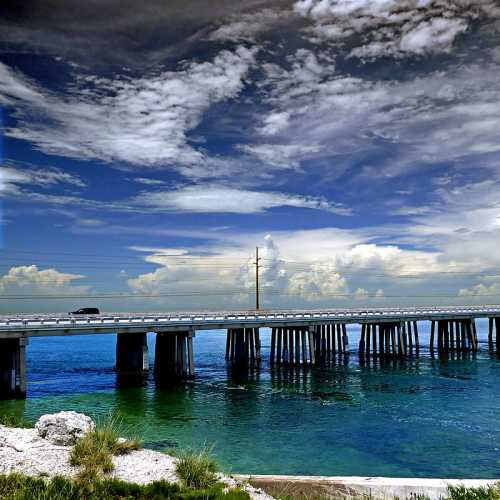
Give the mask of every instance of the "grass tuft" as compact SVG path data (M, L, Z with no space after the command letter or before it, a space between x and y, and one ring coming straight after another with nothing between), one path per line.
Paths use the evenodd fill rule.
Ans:
M205 447L198 452L181 452L177 453L176 466L176 473L184 486L192 488L209 488L214 486L218 480L217 475L218 467L216 462L210 455L210 451Z
M13 428L31 428L34 426L25 420L15 415L0 414L0 425Z
M500 483L497 483L488 487L470 488L466 488L463 486L459 486L455 487L451 486L448 487L448 500L500 500Z
M98 421L95 429L87 434L76 443L71 452L70 457L70 464L73 466L80 466L82 469L79 475L79 479L85 482L90 482L113 470L112 456L117 455L122 455L141 448L143 443L136 439L125 440L120 437L125 432L122 420L117 416L110 415L104 420Z

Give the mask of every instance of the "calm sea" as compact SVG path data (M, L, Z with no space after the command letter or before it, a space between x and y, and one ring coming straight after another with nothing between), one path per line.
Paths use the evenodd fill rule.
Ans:
M152 378L144 388L124 389L117 387L114 366L115 335L31 339L28 349L28 397L26 401L0 401L0 412L11 412L34 421L41 414L63 410L74 410L97 416L119 411L126 424L130 424L148 447L158 449L211 447L223 469L229 472L328 475L364 475L476 478L498 477L500 472L500 361L489 355L485 344L487 323L478 321L481 352L474 358L442 361L431 358L425 348L419 358L386 364L362 365L355 352L359 331L355 326L349 329L352 353L347 361L340 360L332 367L293 371L271 370L268 365L269 331L261 331L264 359L260 370L243 375L234 375L224 361L225 331L196 332L195 345L196 379L174 390L157 389ZM422 341L428 340L427 324L421 323L420 330ZM149 336L151 363L154 355L154 335Z

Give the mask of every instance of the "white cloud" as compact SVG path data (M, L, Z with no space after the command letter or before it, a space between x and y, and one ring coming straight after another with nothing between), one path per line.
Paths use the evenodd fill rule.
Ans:
M214 41L244 41L253 42L260 34L276 27L276 25L282 23L288 19L291 13L290 11L282 10L278 12L270 9L266 9L252 13L241 13L226 20L225 23L209 34L208 39Z
M154 294L167 290L179 292L196 289L199 297L189 297L194 304L203 304L214 299L210 291L228 291L224 304L231 307L253 304L255 285L255 261L251 244L260 241L260 285L262 300L266 307L335 306L345 306L358 303L374 304L387 303L385 288L393 289L389 300L401 303L415 303L414 295L422 295L422 290L431 289L436 279L442 280L441 276L428 274L433 271L438 272L447 267L435 252L411 251L391 246L368 244L352 244L353 238L342 238L341 232L323 231L323 239L315 239L319 231L305 231L298 233L286 232L269 235L260 240L257 236L232 238L225 242L202 248L211 255L196 255L191 252L183 259L157 253L147 256L147 261L163 266L151 273L146 273L129 280L131 290ZM399 280L401 274L418 279ZM299 260L292 259L293 251L299 256ZM346 230L345 235L354 233ZM176 301L173 296L168 300ZM401 297L394 300L394 295ZM315 252L317 246L320 253Z
M143 213L146 208L150 212L236 213L243 214L259 213L276 207L291 207L321 210L344 216L352 215L352 211L347 207L339 203L332 202L322 197L309 196L272 191L263 191L253 190L216 184L202 184L180 187L169 190L158 190L142 191L133 197L121 200L111 201L101 201L72 195L47 193L18 188L18 184L31 182L31 178L23 174L9 172L2 184L5 197L16 198L22 196L23 200L54 207L64 207L68 206L88 210L105 210L109 212L136 213ZM69 214L75 218L73 213Z
M337 43L347 38L354 47L351 51L352 56L369 58L383 56L449 52L458 35L464 32L473 21L479 18L500 18L500 9L493 0L462 0L458 3L447 0L424 1L417 0L299 0L294 4L294 9L299 14L314 21L314 26L310 30L313 34L312 41L330 40ZM356 39L351 35L362 35Z
M241 145L239 149L260 159L264 164L284 168L298 168L302 159L309 157L321 150L321 146L312 145L290 144L250 144L248 145Z
M377 245L372 243L368 244L357 244L352 247L346 252L337 256L336 261L337 268L347 273L351 268L358 272L364 269L371 270L379 270L389 275L419 275L434 271L439 271L441 268L438 262L439 252L427 252L412 250L404 250L394 245Z
M498 283L494 283L488 286L482 283L480 283L468 288L464 288L459 290L459 296L464 297L500 297L500 287ZM492 302L493 300L488 301Z
M78 176L54 167L40 168L36 168L20 165L6 164L0 167L0 197L2 193L10 195L19 193L19 186L28 186L31 188L44 188L53 186L57 184L62 184L68 186L81 188L86 186L85 182Z
M364 300L368 299L369 295L368 291L366 289L362 288L358 288L355 292L355 297L359 300Z
M487 156L500 151L500 140L496 131L500 126L500 63L482 61L450 66L447 70L433 71L417 78L398 80L382 80L357 78L336 73L328 61L318 55L311 59L309 52L300 50L291 58L294 62L289 70L273 65L264 65L268 80L263 84L271 108L267 116L286 116L279 126L272 128L272 143L266 123L266 116L262 118L263 127L257 129L265 143L260 150L255 148L254 155L277 157L286 145L304 152L294 157L299 164L310 158L329 160L331 166L330 177L343 175L352 163L358 166L353 174L359 180L365 175L364 183L374 178L387 179L411 172L426 165L435 165L441 162L456 162L456 167L467 169L467 163L482 161L481 165L498 171L498 160ZM387 151L387 159L371 168L359 168L359 162L369 158L376 158ZM317 66L323 68L312 71L306 68ZM316 150L307 150L312 145Z
M214 185L198 185L182 187L175 190L146 192L140 194L132 200L135 206L149 207L157 211L171 211L209 213L217 213L221 212L246 214L257 213L273 208L286 206L291 207L315 209L327 211L343 215L350 215L350 210L343 206L332 203L323 198L275 192L254 191L213 184Z
M110 79L98 77L80 77L64 97L47 90L0 63L0 103L15 109L16 125L5 129L6 136L31 141L36 148L46 153L82 159L96 159L106 162L123 162L138 166L161 167L178 164L187 165L203 162L204 154L188 143L187 133L198 125L204 112L213 104L237 96L243 87L249 67L253 64L256 50L240 46L233 51L224 50L218 53L211 62L192 62L177 71L162 71L138 79L124 78Z
M25 266L17 266L11 267L7 273L0 277L0 291L4 296L13 295L20 295L39 294L50 295L87 293L90 287L86 285L75 285L73 281L85 278L85 275L66 273L60 272L52 268L41 270L35 265L27 265Z
M183 249L173 248L165 247L167 248L159 247L136 246L132 246L127 249L138 252L152 253L156 256L180 256L188 254L188 251Z
M288 289L289 293L299 296L309 301L328 300L334 301L339 300L344 300L348 298L348 288L346 279L337 271L333 263L313 264L308 271L295 272L291 274L288 285Z
M285 110L280 112L273 112L269 114L264 118L263 125L260 130L260 133L264 135L272 135L276 134L286 128L288 124L289 120L289 115Z
M461 19L455 19L435 18L428 21L424 21L402 35L400 43L400 49L404 52L423 53L427 51L436 52L440 52L449 51L456 36L466 30L467 26L466 22Z
M136 177L132 179L130 179L130 180L137 183L152 186L159 185L163 185L166 183L165 182L159 179L148 178L142 177Z

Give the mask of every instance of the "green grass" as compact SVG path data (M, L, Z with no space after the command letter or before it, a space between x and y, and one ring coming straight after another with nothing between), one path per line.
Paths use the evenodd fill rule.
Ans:
M245 492L235 489L224 492L222 486L216 486L208 489L196 490L183 487L163 481L158 481L145 486L110 479L104 480L96 480L89 484L58 477L49 480L41 478L33 478L17 474L0 475L0 499L5 500L167 500L198 500L249 500L249 495Z
M496 484L488 487L472 488L466 488L462 486L454 487L450 486L448 489L448 500L500 500L500 483L496 483Z
M119 438L127 432L123 425L122 420L116 416L109 416L104 420L98 421L95 429L77 441L70 454L70 465L82 467L79 476L80 480L90 481L112 471L113 467L112 457L115 455L122 455L141 448L143 443L136 439L128 439L123 441Z
M217 475L218 467L216 462L210 455L210 451L205 447L197 452L182 452L176 453L176 473L184 486L194 488L209 488L214 486L218 480Z
M16 428L31 428L34 426L22 418L18 417L14 415L0 414L0 425L3 425L7 427Z

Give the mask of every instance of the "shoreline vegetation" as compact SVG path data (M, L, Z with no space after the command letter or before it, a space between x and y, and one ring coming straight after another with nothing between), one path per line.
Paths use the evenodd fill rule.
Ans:
M252 498L259 499L302 500L334 498L353 498L352 492L340 492L336 495L318 493L313 487L310 492L294 492L292 488L282 485L268 488L269 494L220 473L215 461L206 447L196 452L166 450L164 454L143 449L141 441L136 437L132 437L131 429L126 429L120 417L112 415L95 423L87 416L71 412L62 412L58 414L43 416L34 426L40 435L45 433L59 451L65 451L68 469L66 474L52 474L47 472L29 473L16 466L6 473L4 464L0 464L0 500L154 500L173 499L244 500ZM141 451L156 455L153 460L158 461L158 456L168 457L170 469L165 471L164 477L139 483L114 476L117 459ZM449 486L446 495L440 497L444 500L500 500L500 482L486 487L468 488L461 486ZM11 415L0 415L0 430L6 431L33 432L35 428L29 422ZM3 437L0 441L0 450L9 446L18 452L22 452L22 442L17 449ZM407 498L414 500L430 500L430 496L413 494ZM40 421L49 419L48 428L41 429ZM60 445L64 441L71 440L71 446ZM44 441L38 437L28 436L32 440ZM82 423L74 423L78 418L85 419ZM133 469L137 464L130 462L129 467ZM362 494L354 496L360 498L369 498ZM406 498L393 496L394 500Z
M0 499L5 500L134 500L193 499L224 500L271 499L269 495L220 473L214 460L206 449L196 452L183 452L174 457L166 453L143 449L141 441L132 435L131 429L127 429L119 417L111 415L94 423L89 417L73 412L62 412L58 414L42 416L34 426L22 419L9 415L0 415ZM39 454L34 461L35 465L43 463L43 470L26 463L24 469L20 464L29 452L30 447L38 453L45 447L47 462L57 460L58 470L54 471ZM10 453L14 457L10 462L4 458ZM9 430L12 435L9 440Z

